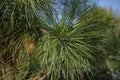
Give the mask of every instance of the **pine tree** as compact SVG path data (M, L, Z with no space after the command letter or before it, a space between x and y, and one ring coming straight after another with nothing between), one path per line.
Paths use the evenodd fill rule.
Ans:
M86 73L89 78L89 74L93 74L93 65L97 59L96 60L97 53L101 47L97 47L99 43L105 43L101 40L104 40L105 35L104 35L103 31L105 31L109 25L109 20L111 20L111 16L110 18L106 13L104 13L105 17L98 12L105 11L103 10L98 10L94 4L94 2L91 4L90 0L1 0L0 3L0 66L1 64L0 70L0 75L1 79L6 80L45 80L43 79L50 80L82 80Z

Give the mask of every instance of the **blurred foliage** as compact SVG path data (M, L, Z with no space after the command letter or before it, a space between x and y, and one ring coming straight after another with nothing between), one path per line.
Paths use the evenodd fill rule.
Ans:
M120 62L119 64L120 58L120 17L115 15L111 8L109 11L99 7L96 7L95 3L91 0L0 0L0 80L92 80L90 79L97 80L117 80L119 78Z

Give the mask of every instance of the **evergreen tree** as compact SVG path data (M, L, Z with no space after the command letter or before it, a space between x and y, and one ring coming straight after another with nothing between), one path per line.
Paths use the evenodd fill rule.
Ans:
M102 68L102 64L107 65L110 70L111 68L108 62L103 63L100 59L110 61L105 57L113 56L114 52L108 53L109 49L114 48L115 53L119 51L118 43L112 43L108 38L109 33L114 34L111 28L111 24L110 23L112 19L110 15L104 9L96 8L93 1L91 4L91 0L1 0L0 3L0 66L1 64L0 71L0 79L3 80L45 80L43 79L50 80L84 80L86 74L89 79L94 72L97 73L96 69ZM110 44L114 46L107 49ZM114 36L117 38L118 37L115 35L111 37L112 41ZM95 66L97 61L100 66ZM103 44L107 42L109 44ZM102 51L101 53L100 55L100 51Z

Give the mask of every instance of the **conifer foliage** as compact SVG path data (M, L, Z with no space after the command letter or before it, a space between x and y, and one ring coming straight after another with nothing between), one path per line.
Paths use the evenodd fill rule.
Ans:
M36 0L0 0L0 66L0 80L82 80L86 73L90 80L89 74L90 75L92 75L94 71L97 66L93 66L99 58L97 58L100 50L103 53L99 56L103 55L104 51L103 49L103 45L107 45L104 40L107 34L106 33L108 29L109 25L109 22L113 19L108 14L104 12L104 10L97 8L92 0ZM98 12L102 12L102 10L105 15L107 17L105 17L100 13ZM105 59L106 61L106 58L102 58Z

